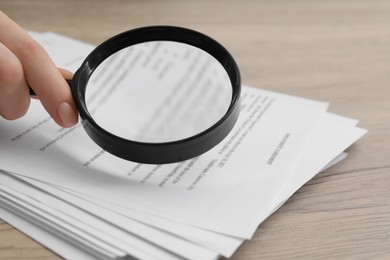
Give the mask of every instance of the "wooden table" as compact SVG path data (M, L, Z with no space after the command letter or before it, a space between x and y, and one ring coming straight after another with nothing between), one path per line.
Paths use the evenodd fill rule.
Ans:
M318 100L330 101L330 111L361 120L360 126L369 129L369 133L347 150L349 157L343 162L320 174L303 187L281 208L260 226L252 240L245 242L232 259L295 258L390 258L390 1L351 1L345 0L311 1L307 0L293 1L221 1L184 1L174 0L164 1L88 0L80 1L58 0L1 0L0 9L25 28L38 31L52 31L95 44L119 32L136 27L155 24L169 24L187 27L204 32L221 42L232 52L239 64L245 84ZM57 259L56 255L5 223L0 221L0 259Z

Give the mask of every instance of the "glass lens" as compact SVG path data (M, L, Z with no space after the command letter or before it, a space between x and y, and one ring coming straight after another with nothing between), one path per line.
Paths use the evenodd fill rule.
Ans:
M209 54L198 48L182 43L167 41L152 41L131 46L117 52L101 63L93 73L87 85L85 98L88 111L97 124L108 132L128 140L150 143L160 143L176 141L190 137L200 133L211 127L226 114L232 99L232 86L227 73L219 62Z

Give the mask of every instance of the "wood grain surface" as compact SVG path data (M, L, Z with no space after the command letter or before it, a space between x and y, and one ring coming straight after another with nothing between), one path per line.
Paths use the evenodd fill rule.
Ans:
M331 102L330 111L360 120L360 126L368 129L369 133L347 150L349 156L346 160L322 173L306 184L277 211L260 226L252 240L245 242L231 259L289 259L293 258L324 259L390 259L390 1L311 0L289 1L244 1L221 0L213 1L192 1L170 0L163 1L87 0L80 1L58 0L0 0L0 9L25 28L37 31L51 31L96 44L117 33L136 27L155 24L167 24L187 27L204 32L224 44L235 57L241 69L244 84L323 101ZM4 222L0 222L0 259L55 259L59 257Z

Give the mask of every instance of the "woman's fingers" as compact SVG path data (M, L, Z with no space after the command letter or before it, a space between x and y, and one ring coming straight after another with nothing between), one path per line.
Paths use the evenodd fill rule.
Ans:
M73 74L72 72L62 68L58 68L59 71L65 80L71 80L73 78ZM37 99L39 99L39 97L35 95L34 96L30 96L30 98Z
M60 125L64 127L70 127L77 123L78 119L77 110L72 97L70 89L64 78L54 64L43 48L35 41L20 27L4 14L0 10L0 42L18 58L23 69L25 79L28 84L34 91L37 95L45 108L54 120Z
M26 113L29 106L30 102L29 92L27 86L22 65L16 56L10 51L0 42L0 115L5 118L11 120L16 119L22 116Z

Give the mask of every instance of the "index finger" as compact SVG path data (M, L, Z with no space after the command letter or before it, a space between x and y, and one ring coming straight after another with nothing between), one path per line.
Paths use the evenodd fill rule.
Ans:
M27 32L14 22L10 18L0 11L0 41L17 56L21 63L24 71L27 82L37 95L45 108L58 125L65 127L69 127L77 123L78 117L76 107L71 94L70 88L44 49L33 39L29 36Z

